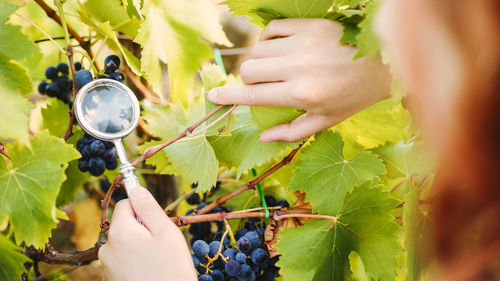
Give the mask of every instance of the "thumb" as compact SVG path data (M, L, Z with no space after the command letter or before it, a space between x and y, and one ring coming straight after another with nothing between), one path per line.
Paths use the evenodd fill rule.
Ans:
M167 219L167 217L164 211L152 195L148 190L142 187L138 187L131 190L129 196L130 203L136 215L147 228L154 234L161 233Z

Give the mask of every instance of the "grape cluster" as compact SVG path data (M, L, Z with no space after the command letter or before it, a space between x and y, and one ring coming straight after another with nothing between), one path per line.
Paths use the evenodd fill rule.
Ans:
M116 169L118 165L117 154L115 149L113 143L99 140L87 134L85 134L82 138L78 140L77 145L77 150L81 153L82 157L78 161L78 166L80 171L84 172L88 171L92 175L97 177L102 175L104 173L105 169L112 170Z
M55 66L50 66L46 68L45 73L46 78L52 82L50 83L45 80L41 81L38 86L38 90L40 94L47 95L51 97L55 97L67 104L71 107L73 102L73 97L72 93L73 87L73 81L68 77L69 73L69 68L68 64L62 62ZM75 63L75 68L82 67L80 62Z
M275 280L279 275L279 269L276 264L280 256L270 257L267 247L264 242L265 224L263 219L255 218L251 218L244 221L243 227L235 233L236 245L231 245L229 237L222 232L217 232L209 242L204 239L195 240L192 245L193 252L192 257L194 265L199 274L198 281L221 281L225 280L234 281L268 281ZM276 207L289 208L289 203L284 200L276 200L273 196L268 195L264 198L269 207ZM201 223L191 225L200 225Z
M112 199L116 202L127 198L127 196L126 192L124 188L116 188L111 196ZM105 177L106 178L100 179L100 189L105 193L107 193L111 185L111 184L107 178Z
M279 268L275 266L279 258L278 256L271 258L264 242L264 228L258 228L254 230L250 230L243 228L238 230L235 236L237 243L236 247L231 246L230 239L221 232L214 235L213 240L209 243L203 240L198 240L194 242L192 247L193 251L192 257L194 265L199 273L198 281L221 281L225 280L236 281L269 281L274 280L279 274Z
M116 71L120 65L120 60L118 56L114 55L110 55L105 58L104 62L105 68L104 73L98 75L98 78L107 78L115 80L119 82L124 83L124 75L120 72ZM81 69L76 73L75 77L75 81L78 86L82 87L93 80L93 76L92 76L91 72L85 69Z

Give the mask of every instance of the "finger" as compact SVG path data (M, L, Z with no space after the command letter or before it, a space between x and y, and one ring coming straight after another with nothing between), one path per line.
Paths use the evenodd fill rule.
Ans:
M149 191L144 188L140 187L141 188L135 188L131 190L129 196L131 204L136 216L140 219L143 224L150 230L153 235L161 235L169 223L173 225L173 223L169 220L164 211L154 198Z
M112 224L115 225L120 225L124 223L128 223L135 220L135 217L134 212L130 203L128 199L123 199L125 200L120 200L116 205L113 212L112 220Z
M280 19L271 21L262 32L260 37L261 41L272 39L278 37L288 37L293 35L297 33L303 23L303 19L295 19L289 18L291 19Z
M251 58L260 58L275 57L284 56L289 53L290 46L296 45L295 38L291 37L285 37L287 38L282 38L271 40L263 41L259 42L250 49L251 50L249 56Z
M310 136L314 134L330 127L341 121L334 118L327 116L307 113L295 119L292 123L279 125L265 131L261 134L260 139L263 142L273 142L277 141L294 142Z
M288 78L286 67L287 61L287 57L277 57L275 58L250 59L243 62L240 67L240 73L242 80L245 84L252 84L268 82L274 82L283 81Z
M256 106L267 106L290 107L299 107L299 105L292 97L289 93L293 90L289 83L285 81L286 82L278 82L257 84L253 85L231 86L220 87L212 89L208 94L208 99L212 102L218 104L232 104Z

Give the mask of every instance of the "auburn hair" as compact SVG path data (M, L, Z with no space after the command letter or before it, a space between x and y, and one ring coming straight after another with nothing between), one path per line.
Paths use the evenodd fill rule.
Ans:
M442 166L438 172L433 188L437 194L432 206L431 214L434 221L434 249L444 269L445 280L500 280L500 47L500 0L425 0L443 21L458 44L464 59L466 75L463 91L459 95L459 102L454 118L459 128L448 135L449 145L443 153Z

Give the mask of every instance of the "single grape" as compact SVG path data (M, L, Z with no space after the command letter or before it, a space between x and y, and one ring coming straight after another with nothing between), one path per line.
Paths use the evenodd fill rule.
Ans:
M201 258L206 257L204 256L210 252L210 247L205 241L201 240L196 240L198 241L195 241L192 248L195 255Z
M224 260L223 260L219 257L213 264L215 269L224 270L225 266L225 264L226 264Z
M273 197L275 196L270 195L266 195L265 198L266 203L268 207L273 207L277 206L277 202L275 198Z
M91 157L89 161L89 172L92 176L96 176L97 177L102 175L103 174L106 167L106 162L101 158L103 157Z
M241 273L238 277L239 281L241 279L245 280L249 280L253 272L252 271L251 267L247 264L242 264L241 269Z
M120 60L118 56L114 55L109 55L109 56L105 58L104 63L106 70L113 72L120 67Z
M47 95L51 97L55 97L59 95L60 93L60 88L56 83L52 83L47 86L46 91Z
M117 157L116 151L112 148L105 150L105 151L103 155L104 160L108 162L114 161Z
M47 88L49 84L47 81L43 80L43 82L42 80L38 86L38 89L39 93L44 94L46 93L47 89Z
M231 276L239 276L241 273L241 264L234 260L231 260L227 262L225 268L227 274Z
M58 70L53 66L48 66L45 71L45 75L47 79L56 80L58 77Z
M90 144L90 150L92 154L93 155L98 156L104 154L105 150L105 146L104 146L103 142L97 139Z
M69 68L68 64L64 63L65 62L60 62L57 66L56 68L58 72L62 73L64 75L68 75L69 73Z
M203 203L200 204L195 208L197 211L202 209L203 208L207 206L207 204Z
M209 255L210 257L214 257L215 255L218 251L220 246L220 242L218 241L212 241L211 243L210 241L209 248L210 246Z
M215 269L217 270L214 270L212 274L211 275L211 276L213 280L214 281L224 281L224 276L223 271Z
M243 237L239 239L237 243L238 249L242 252L249 255L252 250L252 245L251 241L247 238L245 237Z
M258 248L261 243L261 240L259 234L256 232L258 231L250 231L246 233L244 237L248 238L252 244L253 249L254 249Z
M269 255L267 251L261 248L258 248L254 250L251 255L251 259L253 263L260 265L264 264L268 259L269 257Z
M283 208L288 208L290 207L289 203L285 200L281 200L277 202L277 205Z
M125 78L123 74L120 72L114 72L110 74L109 75L109 79L112 79L123 83Z
M196 255L192 254L191 254L194 266L195 267L197 267L199 264L200 263L198 257Z
M235 256L235 260L240 263L241 263L241 264L246 262L246 260L247 256L243 253L242 252L238 252Z
M80 61L79 63L78 61L74 63L75 71L78 71L82 69L82 65Z
M75 76L75 80L76 84L80 87L82 87L93 80L92 74L88 70L84 69L82 69L78 71Z
M244 229L240 229L236 232L235 237L238 240L245 235L248 231L249 230L242 228Z
M230 259L230 260L234 260L235 259L235 255L239 252L237 250L233 248L230 248L228 249L223 252L223 256Z
M111 170L115 170L118 166L118 161L119 160L115 159L112 161L106 161L106 169Z
M89 165L88 161L82 158L78 160L78 167L80 171L85 172L89 170Z
M199 281L213 281L212 277L210 275L204 274L202 276L201 274L198 278Z
M195 205L200 204L200 197L198 193L193 193L193 194L189 196L186 200L187 203L191 205Z
M108 141L105 141L103 142L106 148L107 149L114 148L114 144L113 143Z
M87 159L91 157L90 146L88 144L83 146L81 151L80 153L82 154L83 158L86 158Z

